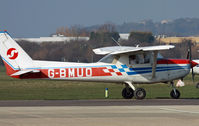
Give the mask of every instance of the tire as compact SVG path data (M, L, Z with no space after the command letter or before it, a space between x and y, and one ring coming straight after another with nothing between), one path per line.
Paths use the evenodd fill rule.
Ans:
M137 88L134 93L134 95L136 99L140 100L144 99L146 95L146 91L142 88Z
M122 94L123 98L128 99L129 99L133 98L134 94L134 90L130 88L126 89L128 88L124 88L122 91Z
M180 93L176 88L176 93L175 95L174 88L170 93L171 98L175 99L179 99L180 97Z
M196 88L199 88L199 83L197 83L196 86Z

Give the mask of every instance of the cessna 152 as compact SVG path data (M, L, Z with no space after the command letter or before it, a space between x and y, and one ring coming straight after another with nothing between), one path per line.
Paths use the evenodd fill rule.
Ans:
M165 83L170 82L173 88L170 94L172 98L176 99L180 97L180 92L174 87L173 80L182 78L189 74L190 69L198 64L188 59L165 59L159 56L158 51L163 50L167 50L175 47L171 45L152 46L146 47L137 47L117 46L100 48L92 50L97 54L102 55L107 55L99 61L95 63L85 63L63 62L32 60L18 44L12 39L7 31L0 31L0 54L2 58L6 68L8 75L15 78L24 79L36 79L40 78L45 79L61 79L65 80L86 81L94 81L111 82L122 83L126 85L122 92L122 96L127 99L131 99L134 95L136 99L144 99L146 95L145 89L141 88L135 88L132 84L153 83L157 83L161 82Z

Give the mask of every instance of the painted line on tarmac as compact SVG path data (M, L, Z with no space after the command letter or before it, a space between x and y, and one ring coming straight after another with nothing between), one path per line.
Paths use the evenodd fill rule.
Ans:
M171 111L173 112L184 113L197 114L199 114L199 112L189 111L176 109L170 108L160 108L160 110Z

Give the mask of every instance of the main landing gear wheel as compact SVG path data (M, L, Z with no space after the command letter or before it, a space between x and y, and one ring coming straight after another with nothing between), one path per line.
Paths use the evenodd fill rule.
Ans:
M199 88L199 83L197 83L196 86L196 88Z
M122 96L126 99L131 99L134 95L134 90L130 88L124 88L122 91Z
M142 88L137 88L135 91L134 95L136 99L140 100L145 98L146 94L146 91Z
M179 99L180 97L180 93L177 89L173 89L170 93L170 96L174 99Z

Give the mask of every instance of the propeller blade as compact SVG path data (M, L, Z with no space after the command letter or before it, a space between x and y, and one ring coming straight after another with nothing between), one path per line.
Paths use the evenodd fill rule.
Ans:
M192 80L194 83L194 74L193 67L194 67L192 63L193 63L192 60L192 55L191 42L188 43L189 45L188 53L187 58L189 54L190 69L191 67L192 75Z
M189 48L187 54L187 59L189 59L190 55L189 57L190 53L190 52Z
M189 42L188 45L189 49L188 47L188 52L189 60L192 61L192 53L191 42Z
M193 66L192 69L192 80L194 83L194 79L195 73L194 75Z

